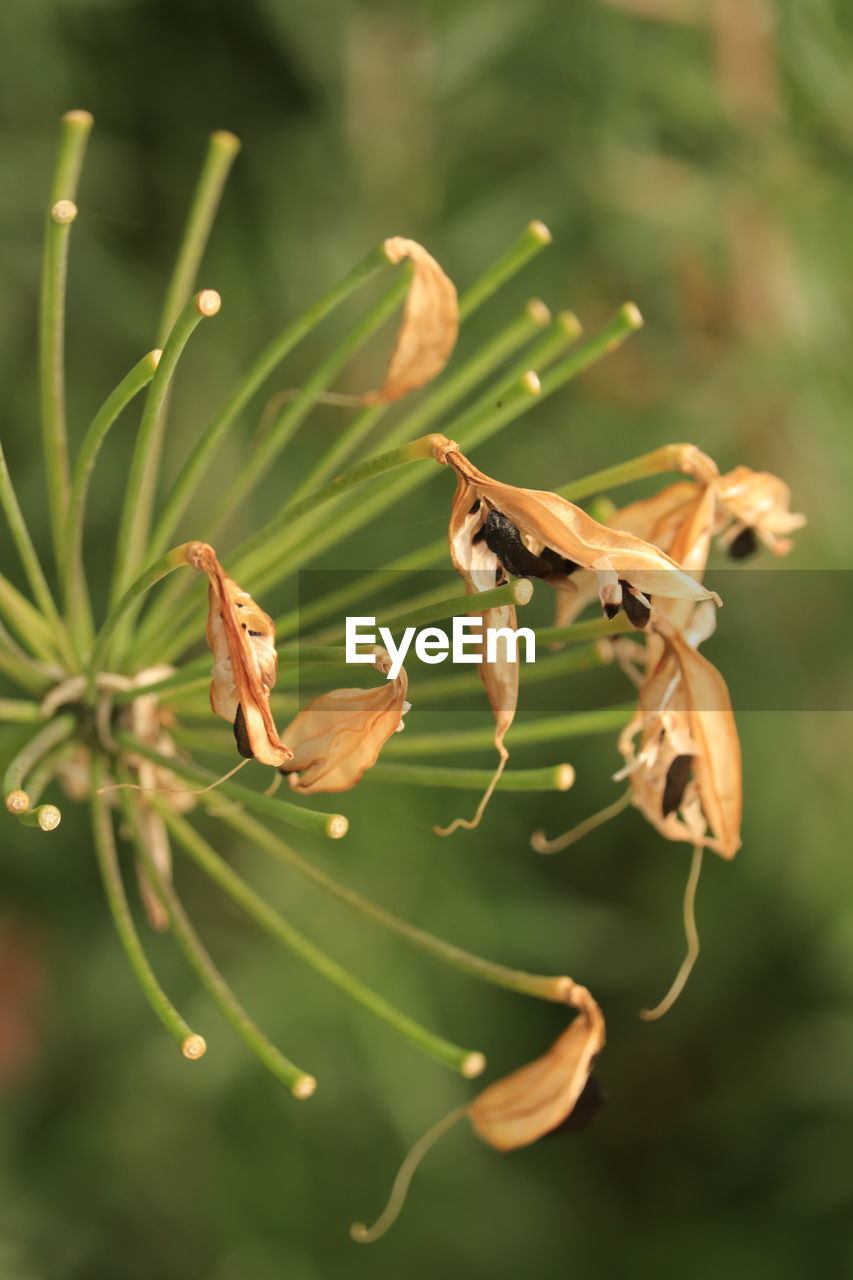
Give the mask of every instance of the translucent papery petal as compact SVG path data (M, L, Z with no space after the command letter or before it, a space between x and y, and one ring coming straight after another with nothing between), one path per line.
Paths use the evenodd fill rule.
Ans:
M497 1150L507 1151L531 1144L560 1125L571 1114L586 1084L596 1057L605 1044L605 1024L600 1008L586 988L571 983L572 988L566 1002L579 1011L571 1024L544 1055L486 1088L467 1110L472 1126L479 1137Z
M384 744L402 725L402 718L406 710L407 678L403 668L397 677L374 689L344 689L332 691L313 700L289 725L286 734L294 755L282 771L288 773L290 787L299 793L334 792L350 789L360 781L365 771L375 763ZM382 649L376 663L378 672L385 676L390 666L387 654Z
M405 305L403 319L382 385L378 391L366 393L362 398L364 404L397 400L432 379L444 368L456 343L459 324L456 288L436 261L418 242L401 237L392 237L385 241L385 252L391 262L398 263L408 257L414 267Z
M790 512L791 494L789 486L777 476L766 472L756 472L745 466L739 466L721 476L716 489L718 501L727 516L738 525L723 541L731 541L741 528L752 528L775 555L786 555L793 545L786 535L804 526L807 521L804 514Z

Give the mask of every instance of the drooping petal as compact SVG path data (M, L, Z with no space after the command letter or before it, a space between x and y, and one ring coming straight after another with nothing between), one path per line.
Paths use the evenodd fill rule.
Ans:
M789 486L778 477L768 472L756 472L745 466L739 466L720 477L716 490L718 501L723 511L724 523L732 522L722 535L722 544L732 549L738 538L751 529L773 554L780 556L788 554L794 544L786 535L806 525L806 516L790 511L791 494Z
M397 677L371 689L343 689L332 691L315 699L295 717L285 732L294 754L281 771L288 774L290 787L301 794L349 790L360 781L365 771L374 765L383 746L393 734L403 728L403 716L408 709L406 672L402 667ZM386 650L377 647L375 661L376 670L385 677L391 664Z
M605 1044L605 1024L600 1008L586 988L573 983L566 1002L578 1011L571 1024L544 1055L486 1088L469 1107L468 1112L473 1128L479 1137L497 1150L508 1151L531 1144L563 1123L573 1110L588 1080L596 1057Z
M367 393L361 398L364 404L395 401L432 379L444 368L456 343L459 324L456 288L436 261L418 242L401 237L386 239L384 247L389 261L397 264L407 257L412 265L412 277L405 305L403 319L382 385L377 391Z
M272 619L223 570L212 547L203 543L193 543L187 550L187 561L193 567L207 575L209 582L209 606L207 640L214 657L213 676L210 695L214 712L233 725L240 754L258 759L260 763L278 767L291 757L291 751L280 739L271 713L269 698L277 677L277 656Z

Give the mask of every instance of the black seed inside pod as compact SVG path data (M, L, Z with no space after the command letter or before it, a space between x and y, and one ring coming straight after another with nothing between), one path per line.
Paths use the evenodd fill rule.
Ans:
M752 527L746 527L737 535L727 548L728 556L733 559L738 560L748 558L758 551L758 540L755 531Z
M619 580L622 588L622 606L629 621L635 628L642 629L647 625L650 615L650 609L633 594L628 583L623 580Z
M684 754L675 757L672 761L667 772L662 800L662 815L666 817L677 810L680 806L692 772L693 756Z
M233 724L233 730L236 744L239 754L246 758L254 758L254 754L251 748L245 718L241 704L238 704L237 712Z

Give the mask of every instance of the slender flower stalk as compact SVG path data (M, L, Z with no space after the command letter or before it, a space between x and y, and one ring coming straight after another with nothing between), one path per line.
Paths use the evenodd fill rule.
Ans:
M493 771L488 769L472 769L391 763L378 763L365 776L365 780L379 783L459 789L483 790L490 782ZM566 763L535 769L504 770L497 784L495 790L510 792L566 791L572 786L575 775L574 768Z
M38 703L24 700L1 698L0 703L0 721L7 723L15 722L23 723L38 721L42 718Z
M96 794L100 783L100 770L93 760L92 781L92 820L95 849L107 900L116 930L130 965L144 994L154 1012L181 1049L183 1056L193 1061L204 1055L207 1046L204 1038L193 1031L174 1006L160 985L145 954L133 921L126 895L119 865L111 816L106 802Z
M76 728L74 716L64 715L50 721L36 733L9 763L3 776L2 790L7 806L10 794L25 795L27 803L23 808L29 808L29 798L24 789L27 774L51 751L60 743L69 738Z
M165 344L192 292L229 173L240 149L240 140L229 131L219 130L211 134L166 295L158 329L157 346L161 347Z
M57 635L44 616L32 604L4 575L0 574L0 614L15 632L22 644L28 648L32 656L49 664L55 663L61 654Z
M190 824L164 806L157 805L159 812L184 849L209 876L262 927L318 973L357 1003L383 1021L429 1055L470 1079L485 1068L485 1058L479 1052L463 1049L423 1028L357 979L307 939L256 893L224 862Z
M168 391L179 359L191 335L204 318L215 316L220 308L220 295L212 289L203 289L185 304L167 340L149 388L128 476L127 495L119 528L111 599L114 604L133 580L144 562L151 514L154 502L165 418L164 413Z
M566 738L612 732L623 727L635 708L628 704L528 721L516 721L512 729L512 741L515 746L562 740ZM408 733L390 741L385 753L390 756L442 755L488 747L493 744L493 731L489 725L463 730L449 730L445 733Z
M51 525L56 559L60 559L69 486L69 468L65 400L65 305L68 253L71 227L77 215L76 199L78 183L93 118L88 111L74 110L62 116L56 165L50 192L46 224L40 301L39 340L40 391L43 443Z
M686 450L693 449L692 445L670 444L617 465L579 478L554 491L572 502L650 476L672 471L684 471L682 464Z
M142 357L112 391L94 417L83 439L73 470L63 543L63 557L59 568L65 590L65 604L76 644L81 650L92 643L93 627L82 555L86 499L93 470L99 453L109 431L122 412L153 378L162 353L158 348Z
M220 1011L247 1047L294 1097L303 1100L313 1095L317 1083L315 1078L298 1067L281 1052L257 1026L240 1002L212 959L191 922L177 894L150 854L142 831L138 804L126 793L122 794L122 806L132 832L137 853L167 913L170 928L183 954Z
M564 1000L566 979L562 975L542 976L515 969L486 960L410 924L340 883L298 853L249 815L236 813L212 793L201 801L209 811L230 826L242 832L257 848L262 849L320 887L327 893L360 914L403 938L409 944L467 975L515 992L558 1003Z

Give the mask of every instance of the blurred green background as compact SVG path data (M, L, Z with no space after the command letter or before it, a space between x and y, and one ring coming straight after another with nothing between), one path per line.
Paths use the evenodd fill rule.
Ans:
M409 918L480 953L538 971L567 971L594 990L609 1021L598 1076L610 1099L589 1128L501 1158L460 1126L428 1157L393 1233L369 1250L349 1243L347 1224L378 1213L401 1155L426 1126L474 1092L292 963L186 867L178 878L202 933L258 1022L321 1082L311 1103L294 1103L233 1038L162 938L150 950L169 990L211 1046L202 1064L188 1067L156 1024L128 972L103 905L85 814L66 803L63 827L49 838L3 823L0 944L0 1280L313 1280L332 1276L775 1277L853 1275L853 911L849 862L850 600L830 605L799 618L797 662L836 688L838 709L741 713L746 795L743 850L731 866L708 857L697 906L704 954L679 1005L659 1024L636 1017L665 990L683 952L679 908L689 852L661 841L631 812L554 860L529 852L530 829L560 830L610 800L618 758L610 737L516 752L516 765L572 760L579 782L565 797L497 796L479 832L439 842L429 831L471 797L365 785L342 799L352 830L341 844L297 843L321 863ZM672 440L694 440L726 469L740 462L786 476L809 523L785 568L849 568L853 387L850 316L853 239L853 10L841 0L500 0L336 3L305 0L9 0L0 10L0 265L0 368L4 446L29 518L46 533L36 434L35 332L41 225L59 113L84 106L96 115L71 253L68 398L74 439L114 381L152 344L160 300L207 133L228 127L244 140L199 283L222 291L223 313L197 340L180 371L166 459L172 469L262 343L387 234L420 238L464 287L536 216L551 226L555 243L472 319L460 349L472 350L535 295L578 312L589 332L627 297L642 307L647 327L622 350L476 454L485 471L545 488ZM424 961L219 832L217 841L266 895L416 1017L489 1055L491 1077L537 1055L565 1025L562 1011L480 986ZM442 530L450 486L433 484L321 565L368 568ZM106 573L131 433L117 429L96 474L88 540L94 580ZM232 535L257 527L341 425L341 410L318 410ZM725 612L707 652L743 684L774 640L774 618L761 612L737 646L725 645ZM365 303L362 298L297 349L274 387L297 386ZM251 413L220 455L209 493L218 493L256 426ZM374 385L383 360L380 342L349 370L343 388ZM5 529L0 534L4 572L13 559Z

